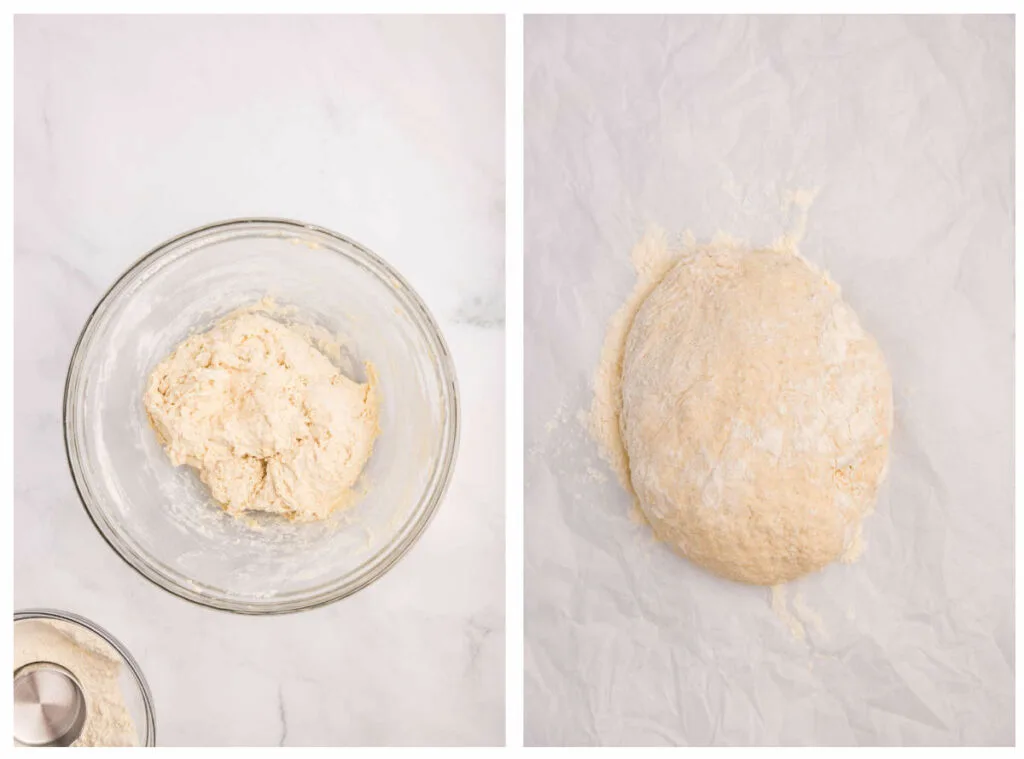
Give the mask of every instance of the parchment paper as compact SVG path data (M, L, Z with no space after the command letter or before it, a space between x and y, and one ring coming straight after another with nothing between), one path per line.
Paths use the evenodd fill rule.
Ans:
M526 745L767 744L1010 744L1014 741L1013 475L1013 23L1010 17L528 17L525 26L526 210L526 644ZM716 579L653 541L649 528L629 520L630 503L577 418L590 402L590 384L607 322L634 284L628 252L652 224L705 241L718 231L769 244L793 223L783 204L788 190L817 188L800 252L829 271L886 354L894 380L896 413L890 475L874 515L865 522L865 555L854 565L837 565L789 585L773 611L768 590Z

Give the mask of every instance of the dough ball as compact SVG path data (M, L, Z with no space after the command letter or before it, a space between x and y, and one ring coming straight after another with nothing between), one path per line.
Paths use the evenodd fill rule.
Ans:
M859 544L861 518L871 511L886 468L892 421L892 383L877 343L863 330L834 283L792 252L728 250L699 251L680 260L643 302L630 329L623 358L621 432L629 461L630 479L640 504L657 537L694 562L728 579L770 586L819 569Z

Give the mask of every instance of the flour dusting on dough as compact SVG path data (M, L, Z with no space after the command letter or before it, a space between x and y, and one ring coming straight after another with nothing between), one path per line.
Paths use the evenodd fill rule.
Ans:
M740 249L749 246L749 242L723 230L716 231L708 245L699 245L690 229L685 231L680 245L671 245L665 230L654 226L646 232L631 252L630 259L638 279L626 301L609 320L597 370L592 381L594 394L589 413L584 413L581 419L598 446L602 457L612 468L624 488L635 498L629 475L628 458L622 441L620 428L622 365L626 341L637 312L650 293L681 258L703 249ZM772 249L799 255L798 246L805 234L809 209L820 190L816 189L785 190L782 195L781 210L786 215L795 208L795 217L783 234L773 242ZM730 176L730 186L737 192L739 187Z
M621 385L622 363L626 340L637 310L652 290L661 280L674 263L676 256L670 249L664 231L655 229L647 233L635 247L630 258L637 273L637 281L631 294L609 322L598 369L594 378L594 396L588 420L588 428L599 444L602 457L608 462L624 488L635 498L629 478L628 461L619 430L619 419L621 411Z
M671 245L664 231L654 229L645 235L632 251L631 258L637 277L633 291L609 322L598 367L593 380L594 396L586 419L588 432L597 441L599 450L633 500L630 518L638 522L649 522L640 505L634 486L636 474L630 472L630 463L623 440L623 365L627 342L638 313L651 294L680 260L721 253L734 255L756 249L748 242L722 231L717 232L709 243L699 245L688 231L681 244ZM821 278L828 301L837 301L821 332L820 343L821 360L830 366L848 364L846 352L854 343L865 339L855 315L841 300L840 288L821 270L801 256L798 246L806 234L809 211L818 189L796 189L782 192L781 211L787 221L784 232L764 251L793 256L808 266L813 275ZM861 555L864 546L859 518L872 512L873 502L867 506L859 481L854 480L856 461L843 455L835 461L838 494L834 504L826 498L824 507L838 509L847 527L846 535L840 535L842 549L832 556L846 562L854 561ZM819 446L822 432L819 419L797 427L795 438L785 440L771 430L749 430L737 422L733 433L740 444L747 440L778 457L787 445L796 453ZM851 438L870 434L875 420L855 408L849 413ZM729 472L716 468L713 473L719 478L708 484L720 489L720 480L746 477L743 472ZM844 490L852 486L857 492L856 500L846 497ZM788 410L780 405L778 413L784 417ZM845 395L861 397L852 390ZM879 481L885 477L885 463ZM778 595L773 590L773 603ZM855 377L845 380L853 384Z

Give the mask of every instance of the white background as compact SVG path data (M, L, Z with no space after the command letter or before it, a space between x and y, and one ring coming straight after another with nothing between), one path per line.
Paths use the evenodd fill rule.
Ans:
M15 24L15 488L15 608L46 606L78 612L112 631L138 659L153 691L161 745L494 744L504 742L503 464L504 36L501 18L180 17L19 17ZM371 588L327 608L276 618L246 618L195 607L150 585L113 554L92 527L76 496L63 452L60 408L64 378L74 342L97 298L134 259L166 238L213 220L258 215L289 217L331 228L366 244L406 276L434 313L453 351L460 383L464 427L455 478L437 517L408 556Z
M526 609L526 744L1012 744L1014 669L1013 554L1013 25L1010 17L766 17L526 18L525 29ZM789 586L811 612L802 614L808 638L799 641L769 607L767 591L713 578L652 541L649 530L628 520L629 502L574 417L590 403L590 387L607 321L633 286L629 249L652 224L705 241L720 230L767 245L793 221L781 208L787 190L818 188L801 251L829 270L887 355L894 381L896 413L890 476L875 513L866 523L867 552L854 566L836 565Z

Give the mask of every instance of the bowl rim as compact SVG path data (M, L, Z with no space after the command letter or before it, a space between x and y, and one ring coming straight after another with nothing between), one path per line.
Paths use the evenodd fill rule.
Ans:
M321 226L284 218L268 217L245 217L214 222L181 233L153 247L125 269L101 296L87 318L72 350L64 387L62 421L65 455L79 501L96 530L116 555L141 576L166 592L200 606L242 615L276 615L305 611L336 602L370 586L388 572L418 541L436 514L450 485L458 454L461 431L461 407L457 376L451 352L437 322L420 296L402 276L382 258L351 238ZM297 234L312 233L349 247L367 261L357 261L379 278L379 274L364 263L385 271L391 285L415 312L417 325L434 345L448 421L442 444L442 453L420 502L428 504L418 518L404 523L393 540L373 556L380 556L379 562L372 564L372 557L362 564L354 578L307 598L264 601L260 600L239 601L194 590L159 571L152 562L120 542L115 532L89 502L86 483L80 481L78 457L72 452L74 436L69 418L72 413L71 393L80 365L80 356L97 319L117 296L121 287L141 270L188 241L214 233L263 226Z
M104 639L120 655L135 679L142 697L146 721L146 732L143 747L156 747L156 721L154 700L145 677L139 664L124 645L103 627L80 615L71 612L50 608L28 608L14 611L13 620L15 624L24 621L43 619L66 622L86 629Z

